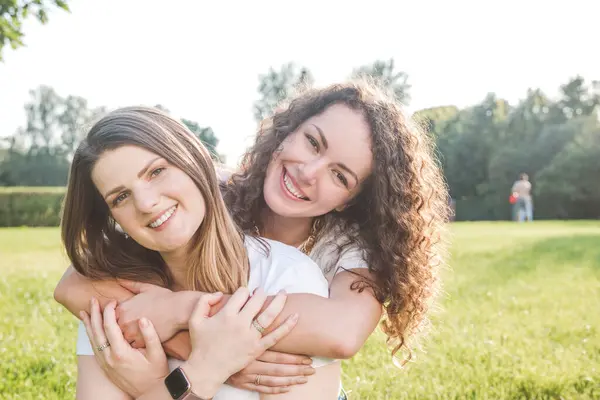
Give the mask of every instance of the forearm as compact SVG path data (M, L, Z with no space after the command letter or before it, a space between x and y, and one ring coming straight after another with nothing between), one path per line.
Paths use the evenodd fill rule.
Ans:
M333 291L331 299L309 294L288 294L284 309L274 322L267 330L265 334L275 329L289 316L298 313L300 317L296 326L288 335L277 343L271 350L288 353L342 359L351 358L362 346L379 322L381 315L381 306L367 289L361 293L349 290ZM264 305L263 310L269 305L274 296L270 296ZM187 343L180 345L185 357ZM222 307L229 298L225 298L218 306ZM217 312L216 306L211 309L211 316ZM177 349L176 354L182 351Z
M289 334L275 345L272 350L288 353L342 359L351 358L360 348L374 328L365 329L365 318L349 310L343 302L335 299L329 299L307 294L290 294L288 298L284 309L277 319L265 333L269 332L277 327L290 315L296 313L300 315L297 325Z
M376 327L382 315L382 306L375 298L371 290L367 289L360 293L355 290L350 290L350 286L356 279L356 275L349 272L342 272L335 277L330 289L330 298L323 298L318 296L305 294L289 294L283 311L269 329L274 329L290 315L294 313L299 313L300 317L297 324L293 330L272 348L277 351L291 353L342 359L350 358L356 354Z
M330 299L310 294L289 294L283 311L267 331L271 331L283 323L288 316L298 313L300 317L294 329L274 346L273 350L287 353L343 359L352 357L361 347L376 327L381 317L382 308L369 289L359 292L350 290L350 286L357 277L349 272L341 272L332 283ZM180 329L187 329L186 323L202 292L181 292L177 302L177 309L183 314L179 317L181 323ZM175 343L175 348L171 349L177 358L185 359L191 347L183 334ZM229 297L224 295L223 301L211 308L211 315L215 314L227 301ZM263 311L274 297L270 296L263 308Z
M133 295L130 291L124 288L115 281L93 281L81 275L70 266L62 277L54 291L54 296L55 300L66 308L79 319L80 310L89 312L89 305L92 297L96 297L100 303L102 308L112 300L123 301L132 297Z

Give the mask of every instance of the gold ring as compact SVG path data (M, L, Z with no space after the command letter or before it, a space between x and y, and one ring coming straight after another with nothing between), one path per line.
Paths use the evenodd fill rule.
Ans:
M109 347L110 345L109 341L106 341L105 343L97 347L98 352L102 352L104 349Z
M262 334L264 333L265 329L257 320L258 319L254 319L253 321L252 319L252 325Z
M254 381L254 385L259 386L260 384L261 375L259 374L257 374L255 379Z

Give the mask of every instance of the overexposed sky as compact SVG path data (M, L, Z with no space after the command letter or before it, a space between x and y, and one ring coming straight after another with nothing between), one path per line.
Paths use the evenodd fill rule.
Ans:
M229 164L235 164L254 134L252 103L257 98L258 74L291 61L307 66L313 73L319 85L345 79L355 67L380 59L394 58L398 69L408 72L412 99L408 111L432 106L453 104L462 107L479 102L490 91L513 102L523 97L528 87L540 87L550 95L555 95L559 86L579 73L589 81L600 79L600 43L597 32L600 0L543 1L533 0L477 1L457 0L367 1L307 0L295 1L255 0L251 1L149 0L70 0L71 12L53 11L47 26L30 19L24 26L26 47L14 50L4 48L5 61L0 66L0 136L6 136L25 124L24 103L29 100L29 91L41 84L52 86L61 96L76 95L86 98L92 106L116 107L137 104L153 105L160 103L177 115L212 127L220 140L218 151L225 154Z

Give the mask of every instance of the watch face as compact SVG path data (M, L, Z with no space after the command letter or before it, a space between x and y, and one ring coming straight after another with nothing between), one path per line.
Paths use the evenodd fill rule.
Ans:
M178 399L184 395L190 390L191 386L185 375L181 369L177 368L170 373L165 379L165 384L170 394L173 399Z

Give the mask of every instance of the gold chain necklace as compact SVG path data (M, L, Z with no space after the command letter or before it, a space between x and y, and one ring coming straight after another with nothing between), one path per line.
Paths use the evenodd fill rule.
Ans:
M297 247L300 251L307 255L312 251L316 242L317 235L319 234L321 227L321 221L319 218L315 218L313 223L311 227L310 233L307 239ZM254 229L256 236L260 237L261 235L260 231L256 222L254 225Z

